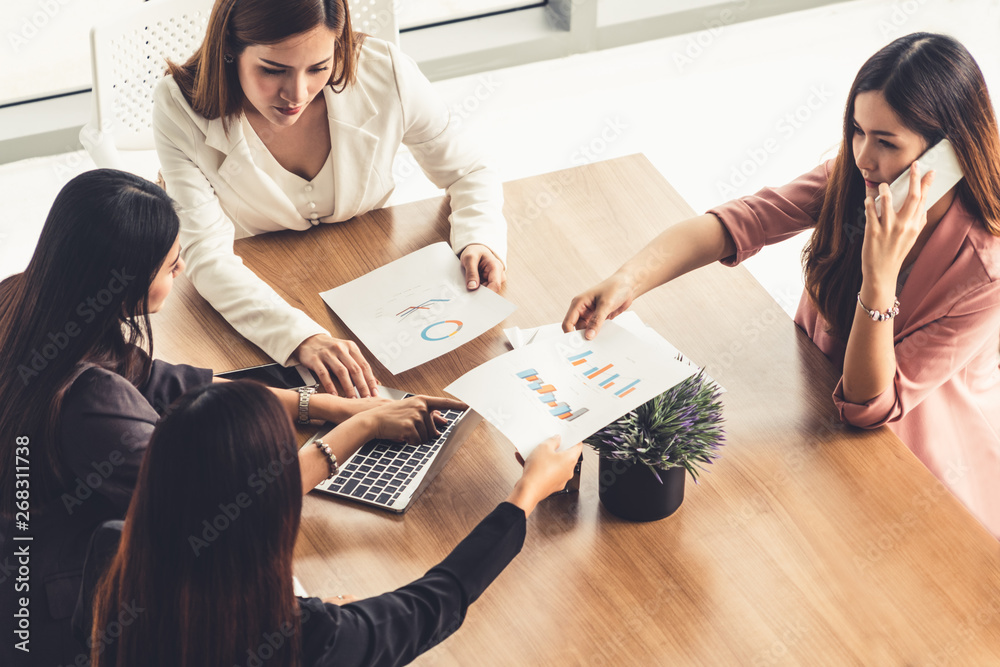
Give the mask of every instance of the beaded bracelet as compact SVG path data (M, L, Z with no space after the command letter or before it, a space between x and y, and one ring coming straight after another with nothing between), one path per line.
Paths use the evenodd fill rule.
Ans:
M894 302L891 308L883 312L876 310L869 309L862 303L860 290L857 296L857 302L866 313L871 320L878 322L885 321L893 319L899 312L900 304L898 300L894 298Z
M326 457L328 462L329 472L327 479L331 479L337 475L339 471L339 464L329 445L320 439L316 439L314 443L317 447Z

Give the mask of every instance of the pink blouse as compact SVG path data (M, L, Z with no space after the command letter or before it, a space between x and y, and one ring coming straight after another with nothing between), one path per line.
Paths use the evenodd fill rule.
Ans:
M843 397L843 378L832 395L842 421L868 430L886 424L995 536L1000 537L1000 242L956 198L917 258L899 296L900 314L892 321L897 368L892 386L865 404L850 403ZM731 267L758 252L763 246L786 239L816 225L832 160L784 186L764 189L753 195L711 209L734 238L737 254L722 261ZM828 326L804 291L794 320L827 356L842 369L846 344L827 333Z

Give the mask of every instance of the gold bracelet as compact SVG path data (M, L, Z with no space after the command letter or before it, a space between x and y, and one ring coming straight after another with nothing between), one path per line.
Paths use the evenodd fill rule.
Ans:
M329 472L327 479L331 479L337 475L339 471L339 464L329 445L320 439L316 439L314 443L317 447L326 457L328 462Z

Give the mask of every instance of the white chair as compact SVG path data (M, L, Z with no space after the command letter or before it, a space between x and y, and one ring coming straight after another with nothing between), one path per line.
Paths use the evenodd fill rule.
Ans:
M80 140L98 167L124 169L124 161L119 151L153 150L152 111L152 94L155 86L165 73L167 58L178 64L184 62L202 44L213 2L209 0L151 0L120 16L94 26L91 31L91 48L93 87L93 108L91 120L81 129Z
M398 45L399 41L399 34L395 8L398 0L346 0L351 16L352 27L355 32L361 32Z

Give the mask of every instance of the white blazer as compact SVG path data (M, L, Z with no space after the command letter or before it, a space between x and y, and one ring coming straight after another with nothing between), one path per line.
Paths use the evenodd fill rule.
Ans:
M242 334L275 360L285 364L302 341L325 330L299 310L286 303L233 253L234 238L287 229L306 230L320 222L303 218L287 194L254 162L240 122L232 122L227 136L221 119L209 120L193 111L171 76L166 76L155 88L153 121L155 142L168 194L176 201L181 222L180 241L189 276L197 290ZM505 263L507 245L501 184L498 175L460 133L449 112L413 60L401 53L395 45L370 37L365 40L359 57L356 83L338 94L328 86L323 90L328 111L333 164L334 212L327 222L339 222L384 205L395 187L391 166L401 143L406 144L428 178L450 196L451 245L457 254L473 242L487 246Z

